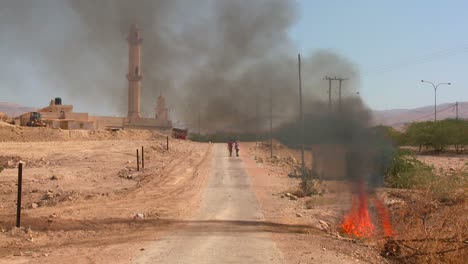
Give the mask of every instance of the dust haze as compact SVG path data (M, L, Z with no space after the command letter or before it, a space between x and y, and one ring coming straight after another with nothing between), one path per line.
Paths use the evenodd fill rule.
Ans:
M268 126L270 88L273 95L273 112L275 127L297 115L298 93L296 46L289 36L289 31L299 18L300 14L296 0L206 0L200 1L178 0L102 0L98 1L84 0L77 1L69 0L8 0L0 2L0 55L7 63L0 65L0 89L39 99L35 103L37 107L48 103L42 99L61 95L66 102L80 106L79 111L97 113L109 113L124 116L127 110L127 43L125 39L131 24L138 23L143 35L142 59L142 113L146 116L153 116L156 98L161 93L167 97L171 119L179 124L195 128L199 123L202 131L251 130L258 110L259 121L264 129ZM303 59L303 80L305 108L314 102L327 99L327 82L323 80L324 75L346 77L351 79L343 84L344 96L355 94L359 86L359 74L357 68L345 58L330 51L320 50Z

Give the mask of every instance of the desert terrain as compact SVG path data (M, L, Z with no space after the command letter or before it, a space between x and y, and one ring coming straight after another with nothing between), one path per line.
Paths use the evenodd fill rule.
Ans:
M238 263L401 263L400 259L391 256L392 250L400 250L400 242L406 239L400 217L406 207L417 201L418 192L379 188L376 193L390 210L395 232L394 237L385 236L378 224L374 237L357 239L342 233L341 226L344 216L351 207L352 194L347 182L324 181L317 185L318 195L303 196L299 192L300 179L293 172L298 169L299 152L275 142L273 159L267 143L241 143L241 157L229 157L225 144L199 143L170 139L168 151L165 133L138 130L110 131L68 131L39 128L16 127L4 124L0 129L0 165L4 168L0 175L0 263L218 263L222 260ZM449 156L436 156L424 155L417 158L434 166L441 175L463 168L468 161L467 155ZM14 228L16 217L17 167L19 162L24 163L23 179L21 228ZM144 147L145 168L137 171L136 150ZM464 202L449 207L436 203L444 210L463 210ZM311 155L306 150L306 165L310 167ZM460 255L467 251L461 248Z
M0 247L1 263L42 263L46 261L52 263L88 263L91 259L96 263L128 263L133 255L139 250L139 245L158 236L159 232L178 224L177 219L183 219L197 203L197 195L205 182L206 173L200 173L199 169L210 151L210 145L173 140L170 141L169 151L166 150L166 136L146 131L128 131L112 132L102 131L95 133L87 131L71 137L69 131L50 130L43 128L14 128L5 125L2 129L2 136L9 134L13 141L0 142L0 162L4 169L0 175L1 192L0 197ZM14 228L16 216L17 164L24 161L21 229ZM144 146L145 158L145 168L139 172L136 171L136 150ZM137 214L144 214L144 222L136 218ZM55 137L55 133L64 133L63 138ZM59 141L51 141L52 137Z

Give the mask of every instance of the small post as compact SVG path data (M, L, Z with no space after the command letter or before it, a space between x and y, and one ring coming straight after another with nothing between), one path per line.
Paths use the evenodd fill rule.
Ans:
M145 167L144 162L144 146L142 146L141 151L141 156L142 160L141 165L142 163L142 169L144 170Z
M166 141L166 150L169 151L169 136L167 136Z
M22 189L22 179L23 163L19 163L18 168L18 184L17 203L17 210L16 227L18 227L18 229L21 225L21 207Z
M137 160L137 171L140 171L140 167L139 164L140 166L139 153L139 149L136 150Z

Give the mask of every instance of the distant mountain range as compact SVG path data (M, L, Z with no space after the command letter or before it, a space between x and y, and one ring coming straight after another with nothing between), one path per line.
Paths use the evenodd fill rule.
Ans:
M382 110L378 110L374 111L374 125L382 125L391 126L397 129L402 129L406 124L414 122L430 121L434 120L434 105L411 109L402 109ZM437 106L437 120L441 120L451 118L456 119L456 108L455 103L449 103L447 104L441 104ZM458 102L458 114L460 119L468 119L468 102Z
M20 115L24 113L36 110L36 108L22 106L14 103L2 102L0 102L0 112L2 112L8 115L10 118L19 116Z

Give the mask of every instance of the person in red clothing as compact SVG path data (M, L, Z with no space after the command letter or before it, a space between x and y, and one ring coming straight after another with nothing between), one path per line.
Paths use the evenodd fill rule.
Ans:
M228 145L229 155L232 156L233 147L233 143L230 139L228 142Z
M234 146L236 151L236 156L239 157L240 146L238 141L237 140L234 142Z

